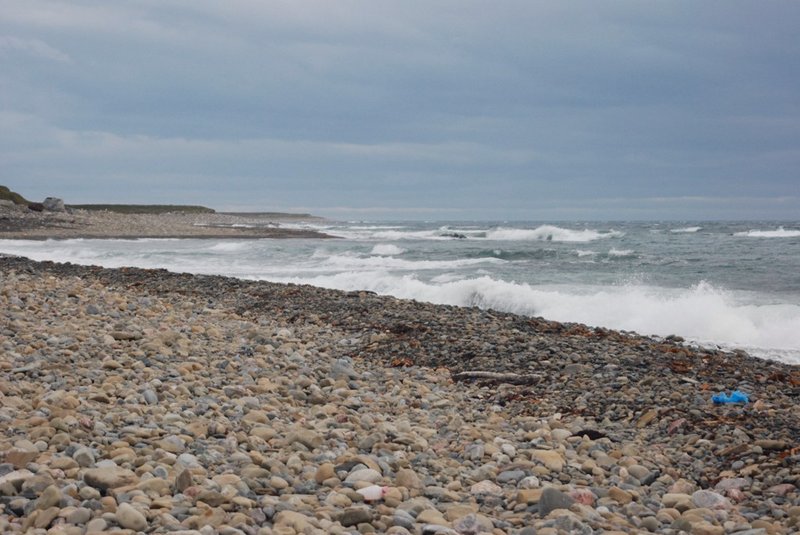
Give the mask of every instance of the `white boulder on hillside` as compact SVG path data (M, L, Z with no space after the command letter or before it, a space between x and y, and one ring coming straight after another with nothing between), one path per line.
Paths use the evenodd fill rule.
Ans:
M42 203L44 210L52 212L65 212L66 210L63 200L59 198L52 197L48 197Z

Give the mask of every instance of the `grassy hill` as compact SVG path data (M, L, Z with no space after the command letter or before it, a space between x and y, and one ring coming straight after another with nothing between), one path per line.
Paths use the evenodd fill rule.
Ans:
M66 205L71 208L100 211L102 210L125 214L144 214L179 213L189 213L193 214L206 213L215 213L215 210L204 206L184 205L146 205L124 204L82 204L80 205ZM28 206L40 204L28 200L18 193L11 190L6 186L0 185L0 200L6 200L22 206Z
M8 187L0 185L0 200L7 200L11 201L15 204L24 206L28 206L31 202L27 200L19 194L15 192L10 190Z
M80 209L94 211L106 211L125 214L151 214L174 213L189 213L193 214L206 213L215 213L215 210L204 206L184 205L146 205L124 204L83 204L79 205L69 204L68 208Z
M207 214L216 213L215 209L197 205L170 205L148 204L67 204L67 208L79 209L93 211L106 211L123 214L155 214L172 213L195 214ZM248 213L231 212L229 214L244 217L250 216L263 218L286 219L321 219L310 214L298 214L274 212L258 212ZM41 204L29 201L19 194L0 184L0 200L8 200L18 205L29 207L33 205L41 206Z

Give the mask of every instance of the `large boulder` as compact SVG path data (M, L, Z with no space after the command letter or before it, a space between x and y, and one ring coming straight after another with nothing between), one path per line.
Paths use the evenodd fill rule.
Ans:
M65 212L66 210L63 200L58 198L52 197L48 197L42 203L44 210L52 212Z

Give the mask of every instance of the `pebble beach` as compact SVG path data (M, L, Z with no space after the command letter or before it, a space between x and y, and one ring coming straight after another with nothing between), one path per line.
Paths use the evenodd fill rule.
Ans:
M138 269L106 269L2 257L0 266L0 532L45 534L150 533L252 535L346 533L442 534L679 533L748 535L797 532L800 516L798 449L800 369L734 352L688 347L679 339L659 339L477 309L439 306L355 292ZM736 389L748 394L750 403L714 405L711 395Z

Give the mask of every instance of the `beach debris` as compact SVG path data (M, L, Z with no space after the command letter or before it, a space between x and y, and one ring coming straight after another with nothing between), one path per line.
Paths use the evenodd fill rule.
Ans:
M514 384L529 384L540 379L540 375L528 374L520 374L508 372L498 372L474 370L472 371L466 371L457 373L452 376L454 380L488 380L505 383Z
M738 390L734 390L729 397L724 391L711 397L714 404L745 404L749 402L749 396L745 393Z
M683 429L687 424L687 420L684 418L679 418L674 420L669 424L668 429L668 435L672 435Z
M375 501L383 498L387 493L389 489L387 486L371 485L360 489L359 488L356 492L362 496L363 496L365 501Z
M607 438L606 434L596 430L590 429L581 429L570 436L581 437L586 436L590 440L594 441L595 440L599 440L603 438Z

